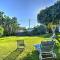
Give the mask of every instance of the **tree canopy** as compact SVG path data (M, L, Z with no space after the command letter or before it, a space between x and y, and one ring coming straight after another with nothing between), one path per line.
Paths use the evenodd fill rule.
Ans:
M8 35L15 34L15 33L17 30L19 26L17 22L17 18L15 17L10 17L5 15L4 12L0 11L0 26L4 28L4 35Z
M45 26L41 25L39 26L35 26L32 31L32 35L41 35L46 33L46 29Z
M57 1L55 4L45 9L40 11L40 12L37 16L37 18L38 22L47 26L48 27L49 26L50 27L49 30L51 29L53 33L53 36L55 34L56 26L58 26L59 23L60 25L60 1ZM59 41L60 43L59 39L55 38Z
M40 12L37 16L37 18L38 22L43 24L48 25L49 23L58 24L60 20L60 1L58 1L58 2L51 6L45 9L40 11Z

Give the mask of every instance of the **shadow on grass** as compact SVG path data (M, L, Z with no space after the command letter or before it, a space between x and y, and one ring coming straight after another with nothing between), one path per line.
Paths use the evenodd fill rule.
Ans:
M60 60L60 51L59 53L60 49L60 46L55 45L55 49L54 50L56 54L56 58L57 56L56 60Z
M59 54L60 48L59 51L58 49L56 53L57 55L57 60L60 60L60 52Z
M19 60L39 60L39 53L36 51L31 52L33 53L26 54L28 55L23 58ZM55 51L57 55L57 58L53 60L60 60L60 53L58 52L59 48L58 50L57 46ZM49 60L50 60L50 59L49 58Z
M4 60L15 60L19 55L20 54L22 53L24 49L17 49L15 50L8 55L8 56L3 59Z
M31 52L33 53L27 54L28 55L21 60L39 60L39 53L36 51Z

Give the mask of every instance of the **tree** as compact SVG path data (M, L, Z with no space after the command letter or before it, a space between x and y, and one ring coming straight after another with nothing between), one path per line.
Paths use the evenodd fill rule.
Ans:
M4 24L3 23L3 18L4 12L0 11L0 25Z
M4 24L2 24L4 28L4 31L5 35L10 35L11 31L11 27L10 29L11 23L11 18L10 17L5 15L4 18Z
M16 31L19 27L17 20L17 18L16 17L12 17L12 18L8 16L4 15L4 12L0 11L0 24L4 29L4 35L8 35L15 34Z
M17 18L16 17L12 17L12 18L3 14L5 13L2 11L0 11L0 24L4 29L4 35L8 35L15 34L19 27L17 20Z
M49 28L50 28L55 31L54 29L56 29L57 26L57 27L60 21L60 1L58 1L58 2L51 6L45 9L40 11L40 13L37 15L37 19L39 23L41 23L47 26L48 29L48 26L49 26ZM49 25L50 25L50 26Z
M0 38L4 33L4 29L1 25L0 28Z
M38 26L35 26L32 31L32 34L35 35L41 35L46 33L46 28L42 25Z
M17 18L16 17L12 17L11 24L11 30L13 34L16 33L17 29L18 31L19 26L17 22Z

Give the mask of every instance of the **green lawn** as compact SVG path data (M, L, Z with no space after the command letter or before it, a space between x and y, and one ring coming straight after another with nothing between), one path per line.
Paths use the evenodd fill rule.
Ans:
M42 40L44 41L44 40L51 40L50 38L43 38L43 37L28 37L28 36L25 36L25 37L16 37L16 36L11 36L11 37L4 37L4 38L0 38L0 60L9 60L9 59L5 59L8 56L14 57L14 54L15 54L15 56L18 56L16 57L16 60L22 60L23 57L26 57L28 55L31 57L31 56L35 56L36 57L37 56L31 53L34 53L35 49L33 45L35 44L41 43ZM17 40L24 40L25 43L25 50L22 53L19 54L19 51L16 50L17 47ZM33 58L29 60L32 60ZM15 59L13 58L13 60ZM12 60L11 58L10 60ZM37 54L37 53L36 53ZM19 55L18 54L19 54ZM27 59L26 60L27 60ZM34 59L35 60L35 59Z

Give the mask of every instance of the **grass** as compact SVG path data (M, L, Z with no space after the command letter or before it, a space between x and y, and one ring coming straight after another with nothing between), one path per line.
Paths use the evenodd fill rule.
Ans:
M42 39L43 41L43 38L37 37L21 37L11 36L13 37L8 37L0 38L0 60L2 60L12 52L15 50L16 50L17 46L17 42L15 41L20 40L24 40L26 46L24 51L23 51L21 55L18 56L17 60L18 60L24 56L26 56L26 54L32 52L34 49L33 45L41 42Z
M45 38L36 36L34 37L29 36L31 37L27 36L23 37L18 36L20 37L14 36L10 36L12 37L6 37L0 38L0 60L5 60L3 59L8 60L10 59L9 56L11 56L11 52L12 54L12 58L15 54L15 57L17 52L18 52L17 56L14 60L22 60L23 57L23 59L24 60L24 58L25 57L28 55L29 55L27 58L30 57L32 58L32 59L29 60L33 60L33 59L35 60L38 56L38 55L39 54L35 53L35 49L34 44L36 44L41 43L42 39L43 41L46 40L52 40L49 38ZM25 44L25 49L20 55L19 52L20 51L16 51L17 47L17 40L24 40ZM35 57L33 56L37 57L35 59L34 58L31 57L31 56ZM9 59L6 58L7 56L8 58ZM13 60L13 58L11 59L12 60ZM25 60L28 60L26 59ZM37 60L38 60L39 59L37 59Z
M39 60L39 53L36 51L32 51L32 53L31 54L27 54L27 56L25 58L24 56L22 60Z

